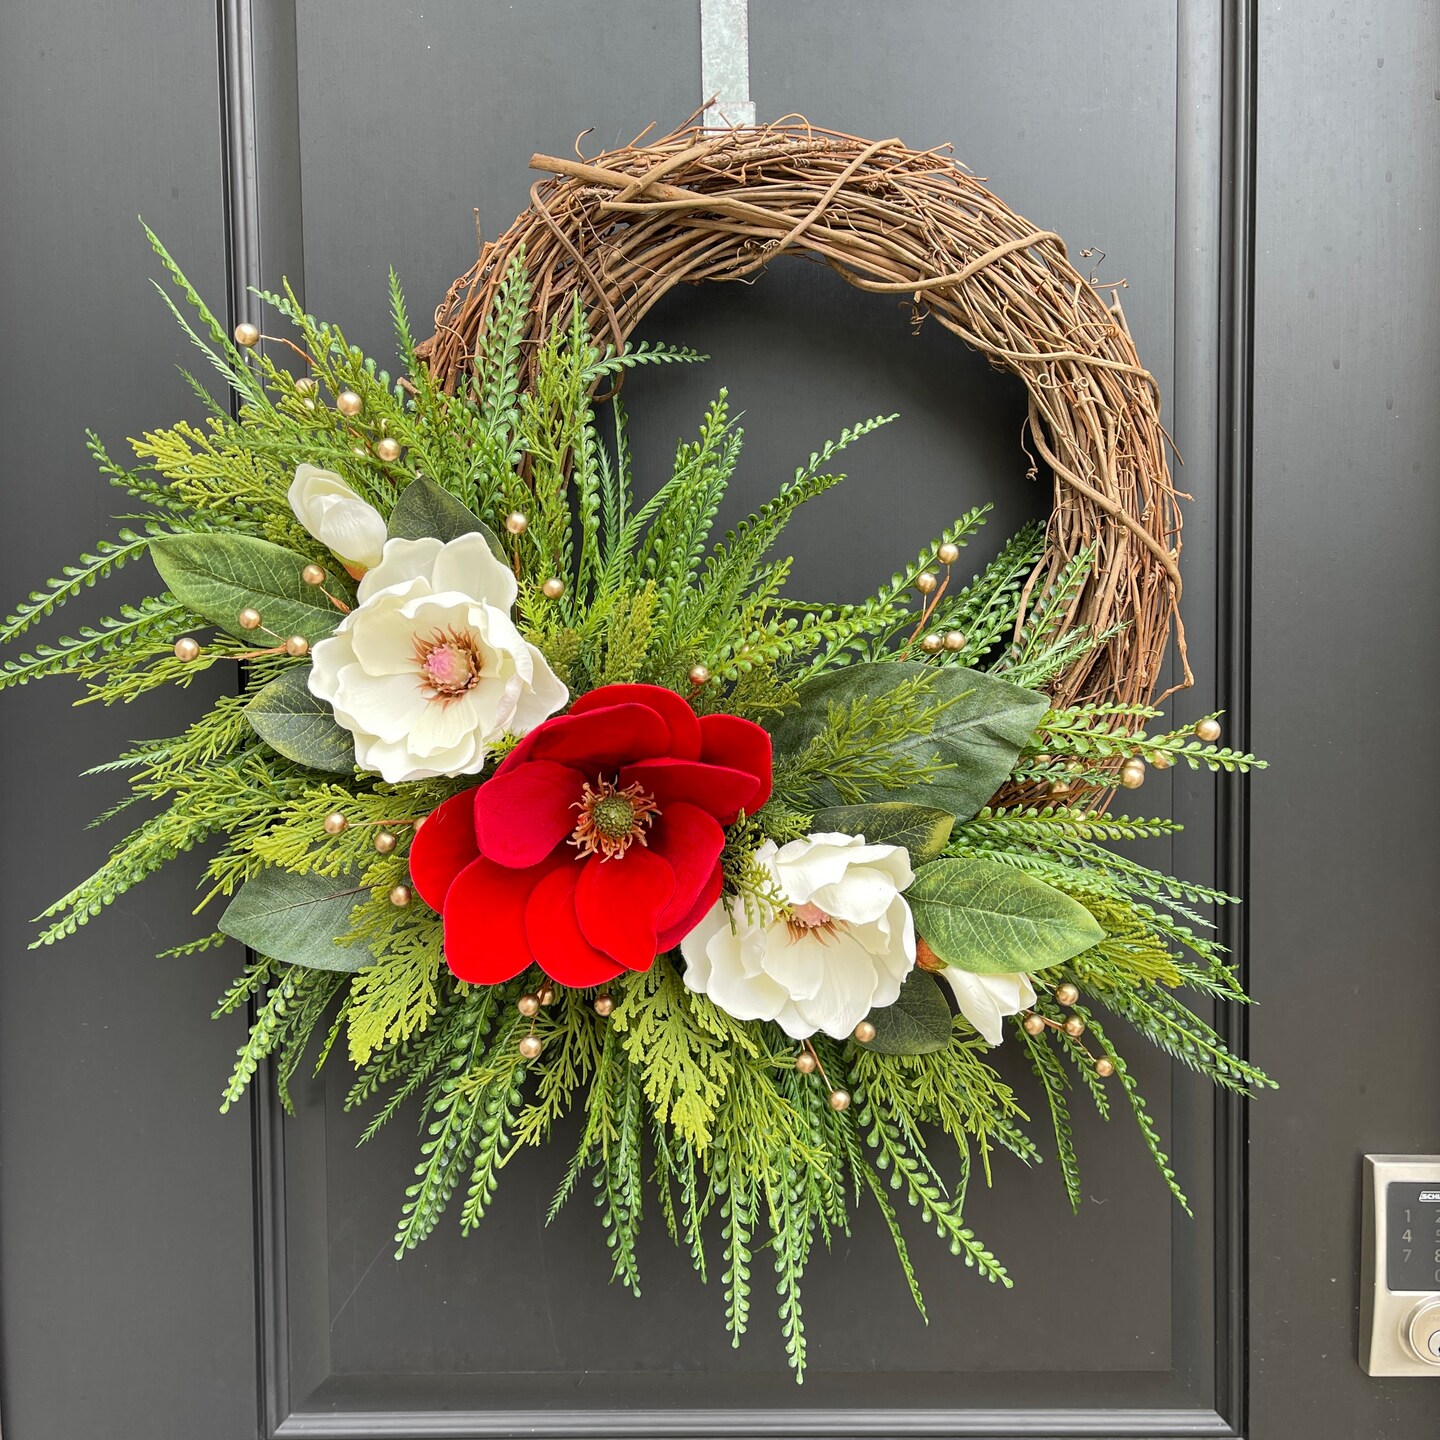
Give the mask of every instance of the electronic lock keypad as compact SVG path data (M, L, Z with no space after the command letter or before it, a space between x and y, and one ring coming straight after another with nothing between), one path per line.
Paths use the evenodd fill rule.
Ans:
M1369 1155L1364 1157L1362 1264L1362 1308L1359 1353L1360 1366L1372 1376L1440 1376L1440 1156Z

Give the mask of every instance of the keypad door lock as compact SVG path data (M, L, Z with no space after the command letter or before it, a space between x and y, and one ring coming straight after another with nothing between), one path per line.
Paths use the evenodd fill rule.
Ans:
M1440 1156L1371 1155L1364 1157L1362 1264L1362 1309L1359 1354L1361 1367L1371 1376L1440 1376Z

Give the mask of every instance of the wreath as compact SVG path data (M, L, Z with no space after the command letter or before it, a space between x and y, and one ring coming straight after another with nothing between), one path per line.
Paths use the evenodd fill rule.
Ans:
M405 1107L419 1107L424 1137L395 1235L400 1254L425 1240L455 1197L467 1232L485 1217L503 1166L574 1114L579 1139L551 1213L579 1188L592 1191L616 1278L639 1293L635 1240L647 1197L702 1276L714 1265L735 1342L746 1331L756 1267L772 1268L789 1364L805 1372L800 1286L812 1252L873 1205L923 1314L898 1212L901 1199L989 1281L1010 1284L1003 1266L963 1220L974 1168L990 1183L997 1152L1042 1158L1005 1070L1016 1057L1038 1076L1062 1184L1081 1201L1068 1109L1076 1082L1107 1115L1113 1080L1176 1199L1185 1201L1110 1029L1112 1019L1233 1091L1270 1083L1179 997L1245 999L1200 910L1230 898L1150 869L1109 844L1174 832L1173 822L1111 813L1112 795L1173 764L1235 772L1260 763L1221 744L1218 717L1167 731L1150 702L1179 600L1178 521L1158 403L1120 312L1072 269L1057 236L1031 228L943 154L783 125L718 134L694 129L583 162L544 159L531 207L453 288L420 346L392 275L398 380L285 293L259 295L291 333L224 327L147 230L180 299L167 303L232 393L207 400L209 418L144 433L130 469L89 438L99 469L145 516L81 557L3 623L10 643L127 562L149 559L161 588L113 616L4 662L0 687L64 672L106 706L237 663L240 680L179 735L134 746L113 763L150 811L98 871L44 911L38 946L65 938L168 860L209 841L202 906L220 910L214 932L168 953L194 956L234 937L250 956L215 1012L251 1014L222 1111L269 1065L286 1108L293 1076L342 1050L354 1072L347 1103L374 1110L366 1136ZM620 382L631 367L696 361L692 352L627 339L648 306L675 282L741 278L785 250L819 257L860 288L902 296L1027 384L1032 453L1055 476L1056 507L967 580L956 567L986 511L964 513L861 604L815 604L789 596L780 539L797 512L842 481L835 461L884 420L862 421L811 454L769 502L719 538L713 527L742 443L721 390L655 495L635 495Z

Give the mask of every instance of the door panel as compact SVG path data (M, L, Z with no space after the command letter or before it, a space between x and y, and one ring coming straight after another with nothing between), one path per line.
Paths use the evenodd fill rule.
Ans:
M806 1283L812 1365L802 1392L788 1379L770 1315L736 1352L725 1339L721 1303L655 1229L642 1253L643 1303L614 1288L595 1216L582 1201L543 1226L566 1148L515 1157L481 1234L466 1241L449 1225L403 1262L391 1257L399 1184L413 1166L414 1133L399 1124L356 1154L363 1118L342 1114L343 1074L314 1083L280 1134L285 1251L274 1255L287 1303L287 1432L373 1433L398 1411L409 1434L450 1433L455 1406L477 1412L465 1425L498 1424L493 1412L596 1407L584 1423L624 1427L619 1409L738 1410L736 1432L845 1407L865 1429L889 1433L897 1412L919 1404L951 1413L950 1424L988 1426L998 1410L1019 1426L1084 1410L1166 1412L1159 1424L1215 1433L1215 1295L1209 1194L1217 1182L1211 1097L1203 1086L1137 1049L1136 1066L1197 1198L1198 1219L1178 1217L1132 1130L1079 1116L1088 1202L1072 1219L1057 1178L999 1160L999 1191L974 1193L969 1218L1015 1273L1014 1293L991 1293L915 1227L932 1323L913 1313L880 1227L864 1225ZM428 5L397 30L388 15L315 2L298 10L299 143L306 302L365 346L388 354L383 273L394 262L417 312L431 304L473 250L467 206L494 235L528 202L531 151L567 152L582 129L586 153L629 138L653 119L682 119L694 96L696 28L642 4L619 8L605 27L606 57L549 49L545 104L515 82L514 57L554 31L554 12ZM720 383L748 429L747 453L722 524L748 512L825 436L868 413L902 412L899 422L851 453L852 480L796 526L797 584L820 598L857 598L964 507L996 499L999 512L977 566L1024 517L1048 509L1048 484L1025 479L1023 393L933 325L912 338L908 306L854 292L828 272L792 260L752 285L671 292L642 332L708 352L708 365L634 374L626 382L642 481L654 483ZM1212 36L1181 35L1174 18L1135 3L1116 28L1137 37L1106 63L1146 71L1146 84L1122 106L1106 106L1107 73L1067 65L1094 17L1065 13L1032 54L997 71L988 58L1006 51L1004 16L974 14L965 49L874 46L860 11L828 19L823 37L798 7L754 6L751 72L762 121L797 103L811 119L924 143L957 136L963 157L1034 221L1109 253L1094 260L1103 277L1125 277L1139 341L1198 448L1192 486L1213 485L1213 418L1172 385L1177 344L1216 347L1212 316L1175 325L1177 184L1197 175L1175 142L1179 70L1218 63ZM1060 142L1051 148L995 118L1026 81L1027 69L1067 76L1050 98ZM1086 184L1087 155L1133 153L1149 137L1145 165ZM945 5L901 4L891 16L899 34L945 27ZM464 112L413 104L421 89L470 95ZM1008 1067L1033 1114L1044 1110L1015 1054ZM1219 218L1209 194L1187 197L1208 219L1211 254ZM383 50L386 93L376 102L370 73Z

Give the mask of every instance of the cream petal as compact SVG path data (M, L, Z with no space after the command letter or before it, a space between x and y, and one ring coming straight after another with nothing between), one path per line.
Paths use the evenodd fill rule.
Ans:
M423 580L427 591L435 589L431 579L434 563L443 547L442 542L432 537L410 540L396 537L386 540L380 562L368 571L362 579L357 590L357 598L362 605L380 590L419 579Z
M350 637L343 624L337 631L313 644L310 651L311 668L307 683L310 692L318 698L333 704L338 688L338 676L342 668L355 662L355 656Z
M366 732L386 742L400 742L418 721L430 703L415 676L387 675L371 676L357 663L341 669L335 704L357 717Z
M452 612L443 608L429 608L428 597L407 596L404 587L396 587L382 592L354 611L346 622L356 660L372 675L407 675L414 680L419 674L419 661L416 654L416 640L427 638L437 630L447 630Z
M787 926L782 923L771 926L766 934L760 970L782 986L791 998L799 1000L807 999L817 994L824 983L830 950L835 942L835 936L829 936L827 943L815 936L792 937Z
M518 593L516 580L511 570L496 557L483 536L476 531L445 543L433 562L430 573L436 591L458 591L508 613L515 603Z
M991 1046L1002 1044L1004 1033L1003 1020L1005 1016L1017 1013L1035 1002L1035 993L1027 976L1016 973L997 975L978 975L948 965L937 973L950 985L963 1016Z
M531 678L531 650L511 620L508 614L488 604L478 604L471 607L470 622L489 646L512 657L519 672L527 683Z
M335 555L358 566L373 567L381 558L386 538L386 522L375 509L358 497L350 498L330 497L321 501L318 523L313 532Z
M378 772L387 783L399 783L436 777L445 773L442 769L418 762L404 741L385 742L373 736L356 735L357 762L362 769Z
M680 949L685 962L684 982L694 993L705 994L712 971L712 964L709 953L710 943L719 941L722 934L731 935L730 918L725 904L723 900L717 902L682 940Z
M797 1040L807 1039L815 1034L817 1027L807 1020L796 1003L788 1000L772 1018L790 1038Z
M795 996L796 1008L807 1023L837 1039L846 1038L873 1007L877 978L873 958L852 936L840 931L826 948L821 985L808 997Z
M784 987L765 975L745 975L737 966L721 963L713 943L710 952L712 970L708 984L708 995L721 1010L737 1019L746 1020L774 1019L789 999ZM721 955L727 954L722 946Z
M797 903L807 903L822 888L841 884L854 867L863 866L892 871L895 888L903 888L913 879L904 847L865 844L862 837L833 833L820 833L787 844L776 853L774 865L786 894Z
M563 708L569 700L568 688L557 677L540 651L532 645L527 645L531 660L533 677L530 686L522 692L515 711L507 723L515 734L524 734L550 716Z
M850 867L839 881L821 886L812 893L810 901L832 916L856 923L870 923L884 916L898 892L893 879L879 868L864 865Z

